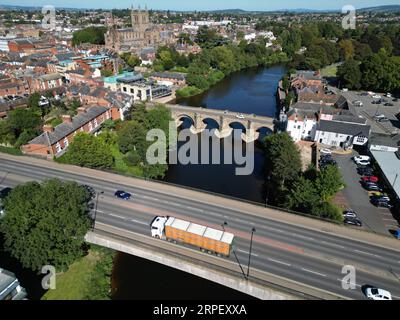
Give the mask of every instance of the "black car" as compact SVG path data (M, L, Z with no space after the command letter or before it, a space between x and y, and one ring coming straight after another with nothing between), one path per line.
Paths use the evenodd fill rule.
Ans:
M362 227L362 223L360 219L352 217L346 217L344 220L344 222L345 224L357 226Z
M373 169L370 167L359 167L358 166L357 171L360 175L367 176L372 176L374 173Z
M372 204L378 207L389 208L390 210L393 206L390 203L390 202L385 199L379 198L372 198L371 201Z
M114 195L116 195L114 196L120 199L126 200L130 200L132 195L129 193L121 190L117 190L119 191L116 191Z
M8 187L4 188L0 191L0 199L3 199L7 197L12 190L12 188Z
M389 107L395 106L391 103L385 103L384 106L391 106Z
M377 185L373 183L367 182L362 182L362 186L368 191L375 191L382 192L383 190Z

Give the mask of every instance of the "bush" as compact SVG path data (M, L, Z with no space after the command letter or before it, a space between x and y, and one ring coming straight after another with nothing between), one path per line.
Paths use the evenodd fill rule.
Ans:
M182 98L193 96L199 94L203 92L202 90L194 86L189 86L182 89L176 91L176 96Z

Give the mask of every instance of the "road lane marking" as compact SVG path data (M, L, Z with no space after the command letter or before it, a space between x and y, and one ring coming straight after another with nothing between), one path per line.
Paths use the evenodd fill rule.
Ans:
M353 283L344 282L347 284L345 285L355 285L356 287L360 287L361 289L362 286L356 283L355 284ZM344 280L342 279L337 279L338 281L342 283Z
M307 236L303 236L298 234L292 235L295 237L301 238L309 240L313 240L313 241L316 239Z
M246 254L250 254L249 253L248 251L244 251L244 250L239 249L236 251L241 252ZM252 256L258 257L258 255L254 253L252 253Z
M327 275L311 270L303 268L302 269L302 270L307 272L310 273L322 276L323 277L327 277Z
M97 212L106 214L107 215L117 218L122 220L129 221L140 224L144 225L148 225L148 223L143 222L133 219L131 219L127 217L123 217L116 214L110 213L106 213L103 211L97 210Z
M280 264L288 266L291 266L291 264L287 263L277 260L270 258L267 259L267 260Z
M322 243L333 246L344 249L346 248L344 246L333 243L332 243L325 241L321 241L321 243Z
M372 256L379 257L378 255L363 251L357 249L353 251L355 251L366 255Z

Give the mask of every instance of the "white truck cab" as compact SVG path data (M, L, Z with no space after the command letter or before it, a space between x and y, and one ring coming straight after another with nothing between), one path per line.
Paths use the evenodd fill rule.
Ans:
M159 217L159 216L154 218L151 224L151 233L152 237L160 239L164 238L163 237L165 225L168 219L168 217Z

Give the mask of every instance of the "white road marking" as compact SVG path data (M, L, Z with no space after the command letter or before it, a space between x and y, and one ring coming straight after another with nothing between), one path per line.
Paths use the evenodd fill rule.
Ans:
M270 258L268 258L268 260L276 263L288 266L291 266L291 264L287 263L277 260Z
M303 268L302 269L302 270L313 274L319 275L323 277L327 277L327 275L319 273L320 272L315 272L315 271Z
M363 251L357 249L353 251L355 251L366 255L372 256L379 257L378 255Z
M324 241L322 241L320 242L331 246L332 246L344 249L345 248L344 246L333 243L328 242Z
M360 285L356 283L355 284L356 287L360 287L361 289L361 285ZM340 282L343 282L343 279L336 279ZM346 284L350 284L350 285L354 283L347 283L346 281Z
M123 217L119 215L111 213L107 213L108 215L122 220L129 221L140 224L144 225L148 225L148 223L143 222L133 219L128 218L130 217ZM97 212L104 213L105 213L105 212L98 210L97 211Z
M245 250L238 249L237 251L247 254L249 254L249 252L247 251L243 251ZM258 255L254 253L252 253L252 256L258 257Z
M314 240L316 239L306 236L304 236L296 234L294 235L292 235L296 237L305 239L310 240Z

